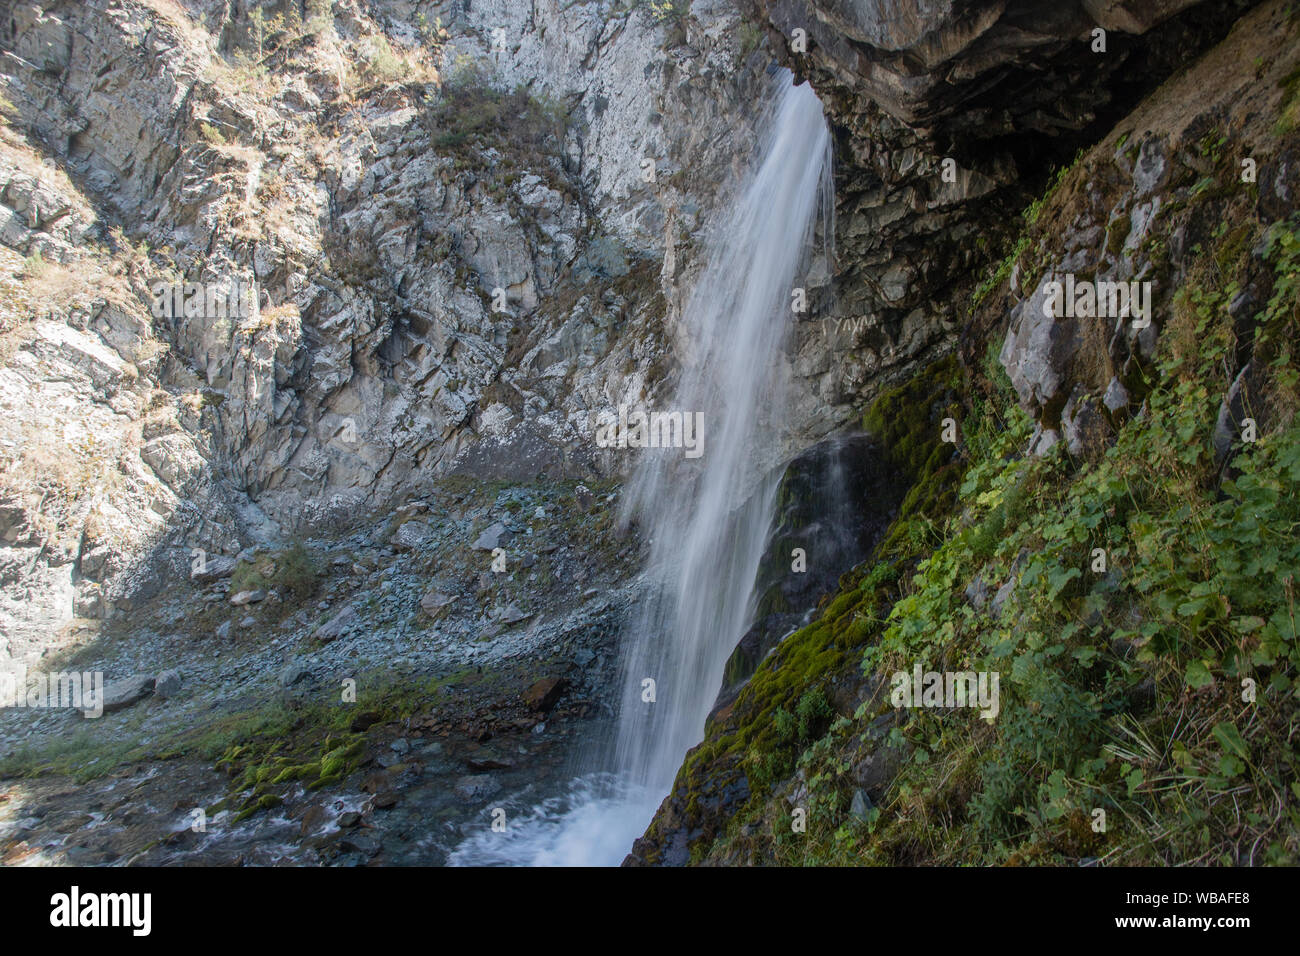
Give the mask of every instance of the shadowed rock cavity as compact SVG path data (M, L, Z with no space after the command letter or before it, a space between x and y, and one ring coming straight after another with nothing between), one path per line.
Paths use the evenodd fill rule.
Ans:
M757 574L755 589L758 599L754 622L730 656L715 711L731 703L767 653L780 643L782 638L809 621L821 595L834 592L839 576L863 561L881 538L895 514L905 488L897 472L888 465L878 443L866 435L833 436L802 453L787 465L780 484L772 532Z

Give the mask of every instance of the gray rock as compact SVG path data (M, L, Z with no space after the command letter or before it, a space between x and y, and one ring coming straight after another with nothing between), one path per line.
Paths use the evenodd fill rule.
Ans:
M426 593L420 600L420 608L431 618L436 619L442 616L456 602L454 597L439 590L435 589Z
M1002 612L1004 606L1011 596L1015 589L1016 579L1014 575L998 589L990 604L990 611L992 615L999 616Z
M154 693L160 698L164 699L174 696L178 693L182 685L182 674L180 670L174 668L163 671L155 678Z
M501 546L502 542L509 540L510 534L503 523L498 521L491 525L481 533L472 546L475 550L492 550Z
M411 520L404 522L391 539L391 543L394 548L401 551L416 551L425 548L433 541L435 536L429 526L422 521Z
M151 694L155 685L155 676L137 675L107 683L104 688L103 697L103 712L107 714L128 708Z
M244 590L232 595L229 599L230 603L235 606L244 606L253 603L258 603L266 599L267 594L264 590L257 589L251 590Z
M1112 413L1127 408L1130 401L1130 395L1128 391L1116 376L1110 380L1103 399L1104 406Z
M1060 441L1060 433L1054 429L1043 429L1039 428L1030 440L1029 455L1036 457L1042 457L1051 451Z
M190 577L196 583L202 585L212 584L221 579L231 576L236 566L235 558L223 555L207 556L201 568L192 570Z
M508 627L534 617L533 613L525 612L516 605L512 603L502 613L498 621L503 625Z
M1033 413L1051 402L1061 388L1068 371L1069 362L1078 346L1075 322L1044 314L1049 298L1047 288L1050 283L1063 281L1061 274L1049 270L1031 296L1018 305L1013 312L999 358L1018 395L1021 405Z
M1252 363L1247 363L1236 377L1221 402L1212 439L1217 458L1221 461L1227 457L1235 443L1240 441L1242 420L1248 416L1252 378Z
M309 670L301 663L297 661L292 661L280 672L279 681L281 686L287 688L291 687L310 676Z
M342 850L355 852L366 858L374 857L382 850L382 844L378 839L363 833L353 831L340 840L338 845Z
M314 639L322 643L328 643L345 635L359 622L359 616L354 607L349 605L316 630L313 635Z
M873 807L871 800L861 788L854 791L851 801L849 813L853 817L862 820L868 819L870 811Z
M1062 413L1062 429L1068 451L1073 457L1093 459L1101 453L1110 434L1110 428L1090 397L1078 395L1077 390L1071 397Z

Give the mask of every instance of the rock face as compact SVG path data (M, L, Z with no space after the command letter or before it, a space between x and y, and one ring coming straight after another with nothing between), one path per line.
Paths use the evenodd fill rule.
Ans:
M1276 426L1248 341L1276 286L1267 248L1295 212L1297 21L1282 3L1266 3L1246 13L1219 42L1120 116L1097 113L1102 127L1061 125L1062 137L1087 136L1087 149L1014 217L1016 236L1002 265L936 295L931 307L962 319L959 355L944 359L966 369L1008 375L1011 397L1038 425L1019 453L1096 458L1120 428L1157 422L1146 398L1163 373L1162 391L1188 387L1178 376L1213 355L1213 373L1198 380L1187 402L1192 458L1212 425L1214 451L1225 460L1244 440L1244 417L1265 429ZM877 810L911 818L911 791L893 789L915 737L892 732L914 719L888 699L889 663L870 665L883 631L869 622L894 607L893 628L916 627L905 587L891 595L870 586L875 571L898 573L897 555L886 553L845 576L809 626L780 641L732 706L715 713L701 744L687 755L671 791L625 863L631 865L784 863L801 858L782 833L797 808L819 817L826 846L839 843L841 828L874 822ZM1024 610L1021 570L1033 553L1026 547L986 577L983 557L971 559L967 573L934 586L931 595L962 587L971 607L934 616L914 637L917 653L961 656L968 645L933 637L933 627L973 609L1002 626ZM832 36L807 56L813 81L849 94L887 80L861 63L890 60L871 44L923 49L925 29L842 42L859 59L834 61ZM902 89L894 106L909 118L896 129L924 144L960 115L945 117L944 84L932 87L933 116L920 107L929 84L921 78L915 95ZM866 17L886 4L778 3L763 6L775 20L796 10L829 23L832 9ZM1216 22L1224 7L1202 13L1196 5L1151 30L1154 63L1169 35ZM894 4L940 28L957 11L989 7L996 21L1015 4ZM956 507L937 507L948 545L977 529L966 495ZM1151 26L1123 4L1084 7L1111 30ZM1141 310L1097 306L1098 291L1107 283L1143 298ZM1226 290L1214 324L1202 323L1193 289ZM1032 467L1059 468L1082 485L1094 472L1077 460ZM846 136L865 147L874 133L845 111ZM924 545L904 553L902 581L935 550ZM936 573L941 582L957 548L946 549L912 583ZM945 404L919 390L902 404L933 412ZM965 804L970 791L941 791L940 812ZM836 716L843 730L824 733L812 718L828 709ZM1034 61L1029 49L1003 63L1010 77ZM888 839L879 829L857 844L867 852ZM902 210L900 222L922 228L926 215ZM965 83L961 56L954 53L952 86ZM978 464L987 467L971 443L955 453ZM970 226L983 221L968 207L952 211ZM1153 686L1144 681L1132 700L1155 700ZM1077 293L1066 310L1052 283ZM882 149L894 118L886 117L875 141ZM894 861L911 862L913 848L894 847ZM1041 86L1063 81L1045 63ZM920 56L896 64L925 73ZM995 92L1001 75L996 69L982 77ZM1015 522L1002 514L998 534L1009 532ZM991 392L965 396L968 410ZM952 279L954 266L941 260L935 267ZM1007 101L1008 115L1019 116L1019 102ZM1138 472L1148 463L1130 448ZM978 69L970 94L980 97ZM801 707L810 731L798 726Z
M1261 29L1256 15L1197 63L1197 71L1216 80L1194 96L1186 80L1157 94L1105 136L1082 167L1052 194L1054 208L1030 228L1006 286L995 288L988 302L1006 318L999 357L1023 408L1037 420L1040 432L1030 449L1045 454L1058 436L1073 457L1096 457L1149 388L1145 375L1165 334L1180 316L1179 292L1189 281L1184 263L1187 249L1217 241L1225 243L1225 256L1243 256L1248 250L1234 246L1244 234L1238 209L1252 205L1262 222L1284 217L1272 197L1295 194L1297 170L1287 151L1271 159L1273 131L1262 118L1278 110L1277 91L1284 86L1277 60L1255 67ZM1226 456L1234 435L1228 424L1264 410L1249 400L1250 365L1232 366L1233 384L1224 394L1215 450ZM1264 266L1257 264L1228 309L1241 322L1260 307ZM1201 200L1209 176L1231 183L1213 197L1219 205ZM1122 304L1143 297L1145 315ZM1184 329L1168 348L1187 349ZM1221 141L1235 144L1231 155L1212 144ZM1244 156L1257 166L1243 175ZM1245 194L1257 187L1257 201Z
M864 0L741 0L746 13L765 26L776 54L815 87L838 133L836 255L831 282L817 289L814 308L798 327L793 361L817 398L799 414L831 423L847 420L853 408L950 347L956 332L957 292L1015 231L1020 211L1042 189L1044 172L1102 133L1143 95L1217 39L1249 3L1198 3L1188 0L1148 3L1081 0L1048 4L1024 0L946 0L939 2ZM1105 29L1105 52L1094 52L1094 29Z
M201 0L181 4L8 0L0 5L0 282L0 331L7 337L0 374L0 443L28 449L24 468L5 477L5 566L24 578L24 598L4 605L18 657L35 657L43 627L118 613L184 576L206 584L240 548L384 512L449 472L485 478L598 477L629 465L595 448L591 425L597 410L650 398L673 364L675 310L693 267L692 249L749 150L767 58L737 41L738 15L729 2L697 3L694 17L667 26L645 9L574 4L338 2L317 18L291 2L261 3L268 27L259 35L244 6ZM72 463L54 495L40 485L45 459ZM418 524L397 545L418 549ZM216 566L194 572L195 548Z
M905 484L886 461L877 443L866 436L839 436L816 445L789 463L782 478L772 533L758 571L755 592L759 595L754 624L739 642L727 665L723 686L715 710L729 705L767 652L785 635L806 622L819 597L833 590L838 577L864 560L890 523Z

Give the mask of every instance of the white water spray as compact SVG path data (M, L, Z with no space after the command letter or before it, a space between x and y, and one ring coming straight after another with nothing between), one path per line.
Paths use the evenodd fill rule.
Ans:
M629 484L623 515L636 521L650 541L650 597L634 616L624 668L624 690L616 740L601 774L580 778L567 798L525 811L507 833L471 838L452 854L451 863L618 864L644 830L672 784L686 751L703 737L705 720L720 688L727 658L751 621L753 585L770 526L776 482L758 478L772 460L787 403L780 354L792 314L792 291L803 284L797 272L807 260L819 209L829 209L830 141L820 103L809 85L791 86L788 72L782 70L757 155L734 204L710 233L707 261L683 312L688 349L677 392L668 408L703 412L708 443L702 460L687 465L678 451L647 458Z

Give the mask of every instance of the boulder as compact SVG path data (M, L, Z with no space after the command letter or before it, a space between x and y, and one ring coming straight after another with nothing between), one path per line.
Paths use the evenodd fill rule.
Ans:
M328 643L347 634L359 620L359 615L353 607L349 605L316 630L313 636L319 643Z
M507 627L528 620L534 616L532 613L523 611L517 605L512 603L502 612L498 622Z
M439 590L435 589L426 593L420 600L420 607L429 617L435 620L443 615L454 602L456 598Z
M107 683L104 688L103 697L103 714L112 713L128 708L151 694L155 685L155 676L137 675Z
M868 819L870 811L873 807L871 800L861 788L854 791L852 798L849 811L851 816L857 819L864 820Z
M521 696L524 703L533 710L545 713L549 711L558 701L567 686L567 680L562 677L548 677L538 681L528 688Z
M154 689L155 695L163 699L175 696L182 687L182 674L179 669L172 668L161 672L155 680Z
M201 566L192 570L190 577L196 584L205 585L211 584L223 578L230 577L236 566L235 558L223 555L207 556Z
M498 521L491 525L481 533L472 546L476 550L492 550L500 546L504 542L509 540L510 534L503 523Z
M279 678L279 682L282 687L287 688L291 687L310 676L309 670L300 662L295 661L288 664L280 673Z

